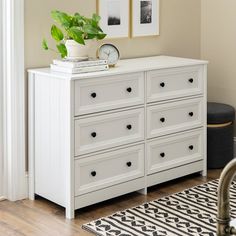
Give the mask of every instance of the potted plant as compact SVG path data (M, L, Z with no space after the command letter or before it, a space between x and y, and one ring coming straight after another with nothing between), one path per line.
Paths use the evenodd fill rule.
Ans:
M100 16L93 14L92 18L88 18L77 13L70 15L66 13L56 10L51 12L51 17L56 23L60 25L60 28L54 24L51 27L51 34L52 38L56 41L56 47L62 58L74 59L78 59L88 57L88 52L91 45L91 41L96 40L101 40L105 38L107 34L104 34L102 30L99 26ZM42 45L45 50L51 50L56 51L53 49L49 48L47 41L44 38Z

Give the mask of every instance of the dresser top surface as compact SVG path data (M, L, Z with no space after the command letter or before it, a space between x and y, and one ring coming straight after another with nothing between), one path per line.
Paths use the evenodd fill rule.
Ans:
M141 58L129 59L120 60L115 68L111 68L107 71L95 72L91 73L75 74L69 74L56 72L52 72L49 68L29 69L28 72L30 73L49 76L54 77L70 80L84 79L89 78L105 76L116 75L127 73L143 72L146 71L157 70L170 68L174 68L188 66L201 65L208 64L208 62L203 60L199 60L183 58L166 56L156 56L152 57L145 57Z

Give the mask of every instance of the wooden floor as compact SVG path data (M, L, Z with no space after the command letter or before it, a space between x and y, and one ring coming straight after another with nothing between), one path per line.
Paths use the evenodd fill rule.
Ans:
M218 178L220 174L221 170L210 170L207 178L202 177L198 174L189 176L150 188L146 197L137 193L133 193L85 208L77 211L75 219L71 221L65 219L64 213L65 213L63 208L39 197L36 201L26 200L15 202L4 201L0 202L0 236L23 236L27 235L42 236L69 236L76 235L83 236L92 235L81 229L82 224L93 220L113 213L117 211L132 207L170 194L178 192L190 187L201 184L210 180Z

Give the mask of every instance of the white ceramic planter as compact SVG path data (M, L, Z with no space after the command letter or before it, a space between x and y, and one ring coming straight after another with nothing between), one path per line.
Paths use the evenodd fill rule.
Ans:
M84 45L82 45L73 40L67 40L65 44L65 45L67 49L67 58L70 59L83 59L88 57L89 55L89 53L93 43L93 40L86 40L86 44Z

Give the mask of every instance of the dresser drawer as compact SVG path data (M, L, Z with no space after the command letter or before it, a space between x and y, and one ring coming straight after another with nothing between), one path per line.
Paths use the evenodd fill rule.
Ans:
M158 172L173 168L203 159L203 152L202 148L203 142L203 130L196 130L198 131L186 132L180 135L175 135L170 137L157 139L148 143L147 146L148 173L148 174L152 174Z
M152 138L164 135L186 130L191 128L195 128L199 127L203 125L203 98L197 98L195 99L191 99L177 102L173 102L165 104L152 106L148 107L147 112L147 137Z
M125 111L93 117L75 120L75 155L80 155L91 152L130 143L138 141L144 140L144 108L137 109Z
M193 67L187 67L172 69L168 69L155 71L147 72L147 102L152 102L183 97L193 95L203 94L203 71L202 66L195 66Z
M106 77L102 77L84 80L75 81L75 116L108 110L113 109L136 105L143 104L144 102L144 73L134 73L132 74L121 75Z
M135 179L144 176L144 145L138 145L131 147L127 148L118 150L103 154L92 156L81 159L75 161L75 196L79 195L117 184Z

